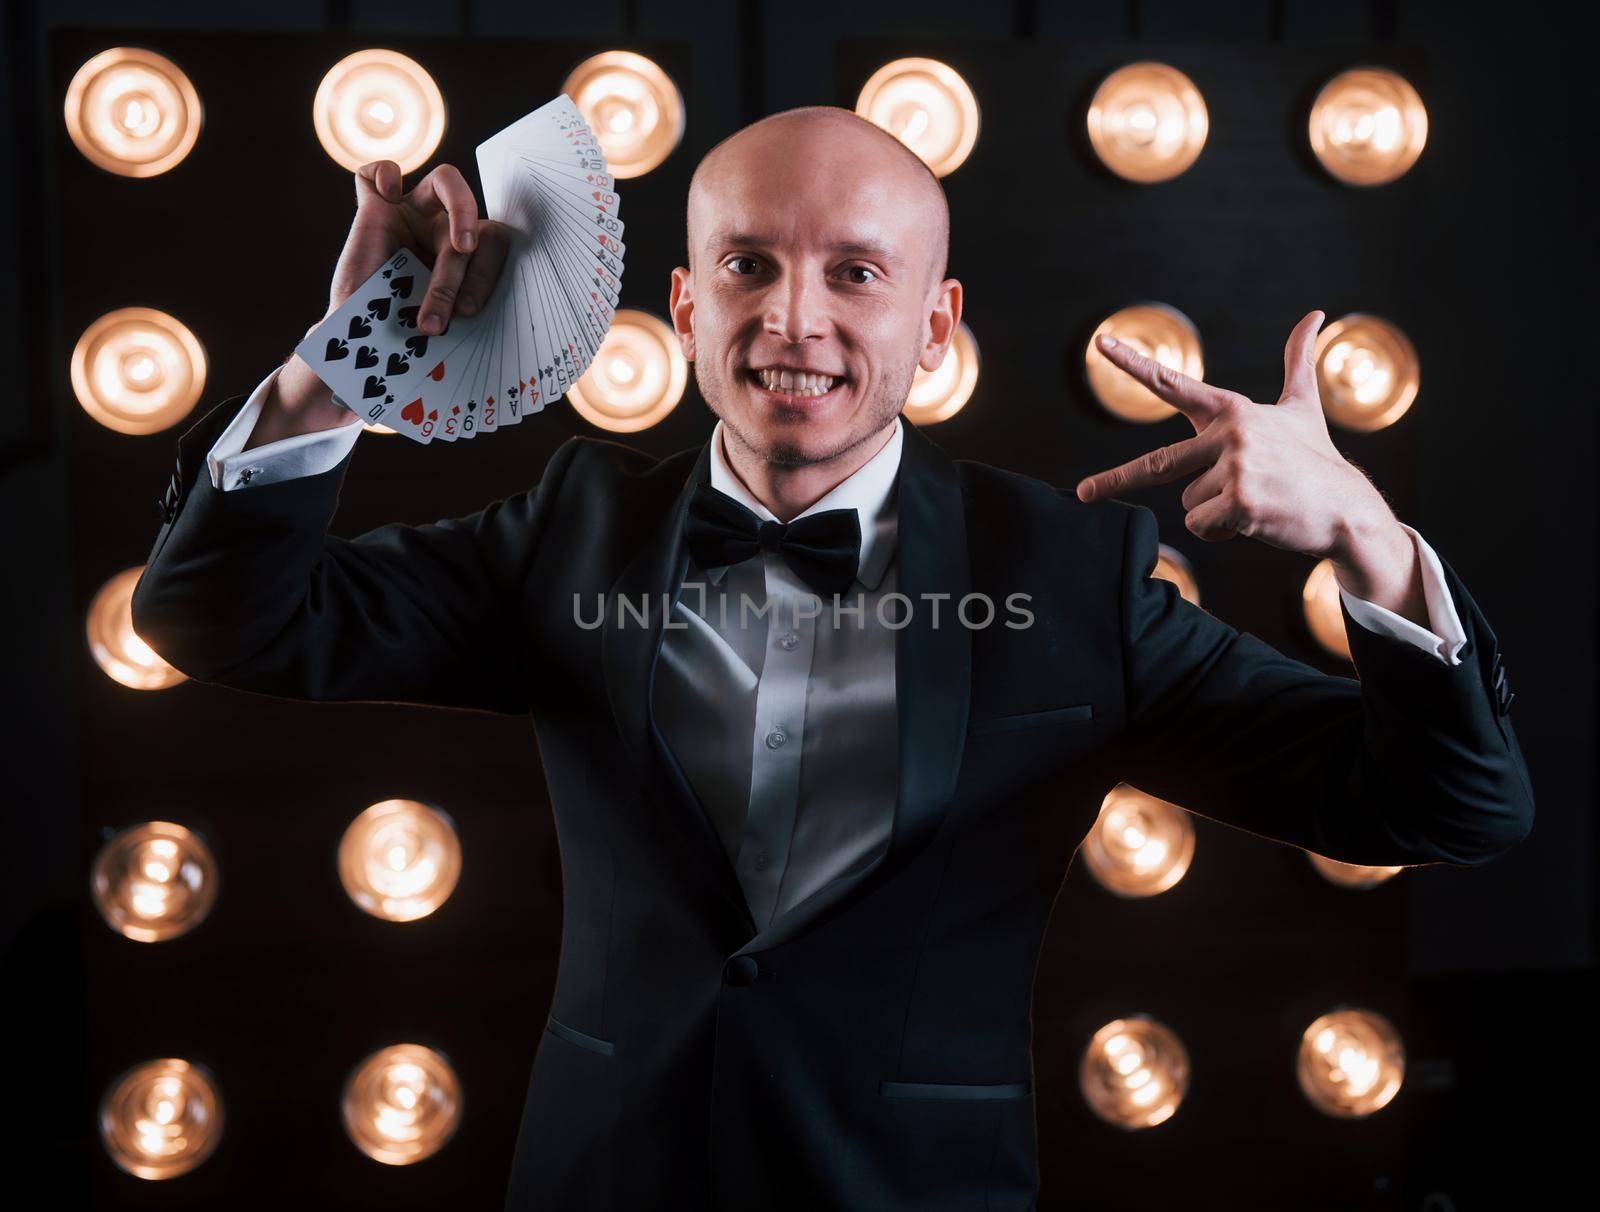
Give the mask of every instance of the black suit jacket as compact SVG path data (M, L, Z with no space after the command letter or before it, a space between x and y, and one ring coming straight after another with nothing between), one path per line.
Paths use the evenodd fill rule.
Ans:
M558 976L523 1115L507 1201L508 1209L1029 1207L1037 1177L1030 1000L1040 943L1069 861L1119 779L1219 822L1358 864L1482 864L1526 836L1535 810L1494 632L1447 563L1444 570L1469 639L1458 667L1345 618L1359 680L1322 674L1186 602L1168 581L1152 578L1159 538L1151 510L1113 500L1083 505L1071 490L949 455L908 422L899 477L898 587L917 607L897 638L899 790L889 847L871 866L838 879L757 931L714 828L648 711L665 596L686 573L682 523L693 485L709 478L709 443L657 460L612 441L576 436L558 447L537 486L464 517L421 526L390 524L349 540L326 534L349 459L323 474L223 493L211 487L203 456L246 397L227 399L184 435L154 548L132 599L134 627L173 665L200 680L298 699L440 704L531 715L548 778L564 868L564 924ZM1000 614L985 630L959 625L951 611L966 593L988 594ZM657 601L647 624L614 625L616 596ZM607 627L583 629L572 597L613 603ZM1032 627L1008 629L1007 596L1027 593ZM945 594L938 627L924 594Z

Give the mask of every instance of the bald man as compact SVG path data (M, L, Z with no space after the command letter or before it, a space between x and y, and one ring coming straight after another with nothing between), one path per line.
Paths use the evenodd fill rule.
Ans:
M1285 350L1285 393L1271 406L1186 378L1116 344L1105 355L1182 411L1197 435L1064 488L950 455L900 416L917 368L937 369L961 320L961 283L945 277L948 219L941 185L899 142L845 110L811 106L758 121L714 147L694 173L688 204L688 266L673 270L668 311L715 422L706 443L657 460L610 440L578 435L556 449L536 486L466 517L339 538L326 532L360 427L297 357L185 433L155 546L132 600L134 626L169 662L200 681L298 699L432 704L531 716L546 772L563 862L563 937L551 1005L526 1008L542 1028L507 1191L507 1209L1033 1207L1038 1177L1030 995L1042 937L1068 864L1118 781L1258 835L1355 864L1482 864L1525 837L1534 809L1495 636L1453 571L1329 442L1310 367L1319 311L1296 324ZM1242 534L1332 560L1358 680L1325 676L1191 605L1153 572L1159 543L1153 512L1110 496L1191 473L1187 525L1204 540ZM505 230L480 219L460 173L442 164L407 194L393 162L357 171L357 215L333 281L330 312L402 243L433 260L424 331L481 306L505 256Z

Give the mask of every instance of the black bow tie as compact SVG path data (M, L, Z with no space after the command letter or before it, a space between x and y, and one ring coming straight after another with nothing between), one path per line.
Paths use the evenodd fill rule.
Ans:
M792 571L824 598L847 591L857 576L861 539L858 512L852 508L838 508L805 515L787 523L765 520L732 497L704 482L698 484L689 504L686 531L687 545L697 564L704 569L740 564L765 550L782 554Z

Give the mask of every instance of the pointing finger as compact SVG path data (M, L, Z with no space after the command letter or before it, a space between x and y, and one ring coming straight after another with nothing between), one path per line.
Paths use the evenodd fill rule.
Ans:
M1214 431L1208 431L1185 440L1151 450L1131 461L1084 478L1077 486L1077 494L1080 500L1088 502L1168 481L1212 465L1217 459Z
M1106 359L1141 382L1160 398L1193 419L1210 420L1233 398L1233 393L1211 386L1182 373L1138 351L1126 341L1120 341L1108 334L1102 334L1096 341L1096 347Z

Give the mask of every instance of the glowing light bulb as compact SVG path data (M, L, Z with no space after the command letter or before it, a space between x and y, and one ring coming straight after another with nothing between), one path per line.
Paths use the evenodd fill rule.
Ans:
M1079 1072L1080 1088L1090 1109L1106 1123L1128 1130L1151 1128L1173 1117L1186 1095L1190 1077L1190 1066L1187 1052L1178 1036L1167 1026L1142 1013L1111 1021L1096 1031L1081 1057Z
M165 662L133 629L131 617L131 598L144 566L134 566L113 576L97 592L86 612L84 630L86 643L93 658L104 673L123 685L135 690L162 690L186 681L186 675Z
M1304 1030L1298 1055L1297 1076L1302 1091L1314 1108L1336 1118L1361 1118L1374 1113L1390 1103L1404 1082L1405 1054L1398 1032L1387 1018L1374 1010L1342 1007L1319 1017Z
M1196 576L1190 562L1180 552L1164 543L1159 543L1158 548L1158 559L1151 576L1171 582L1175 585L1184 599L1197 606L1201 606L1201 597Z
M1126 65L1107 76L1098 87L1090 103L1086 119L1091 144L1098 158L1116 175L1137 183L1152 183L1174 178L1192 166L1203 148L1209 129L1208 113L1199 90L1185 74L1166 64L1148 61Z
M372 48L353 53L338 62L323 76L313 101L313 123L319 142L332 160L352 172L368 162L383 159L394 160L406 174L427 163L437 149L446 128L447 112L442 94L430 74L413 59L392 50Z
M98 912L110 928L134 941L150 943L165 941L187 934L203 923L215 903L220 882L219 866L202 837L181 825L166 821L148 821L122 829L103 844L97 852L90 873L91 896Z
M1329 882L1341 887L1362 890L1380 885L1404 870L1404 866L1371 866L1346 863L1306 850L1307 858L1315 869Z
M640 176L661 164L681 142L685 128L685 108L681 93L667 72L652 60L633 52L612 50L585 59L567 77L560 90L570 97L599 142L609 173L620 180Z
M86 413L107 428L129 435L144 435L166 429L190 413L205 389L208 361L203 347L190 329L171 315L149 308L131 307L110 312L96 320L77 340L71 357L70 374L75 396Z
M566 397L578 414L595 426L613 432L637 432L661 422L680 401L688 383L688 365L672 328L658 317L640 310L622 309L617 312L592 364L568 392Z
M1182 808L1147 794L1126 783L1120 783L1104 797L1098 818L1078 849L1094 879L1108 891L1125 898L1151 897L1174 886L1186 874L1194 854L1195 838L1192 821Z
M971 397L978 381L980 366L979 350L975 338L965 323L961 321L938 369L930 372L917 366L903 411L904 418L919 426L926 426L947 420L961 410Z
M980 129L979 107L971 87L958 72L936 59L914 57L894 60L880 67L860 90L854 111L897 137L940 177L946 176L964 163L974 148Z
M1153 423L1175 415L1177 410L1104 356L1098 344L1101 335L1108 334L1167 366L1196 379L1204 379L1204 362L1198 329L1181 311L1162 303L1142 303L1123 308L1104 319L1092 333L1085 351L1086 376L1091 392L1105 410L1122 420L1138 423Z
M1309 120L1309 139L1312 150L1325 169L1338 180L1354 186L1377 186L1397 180L1416 163L1425 145L1428 131L1427 109L1413 86L1399 74L1382 68L1356 68L1337 74L1322 87L1313 103Z
M198 95L186 74L170 59L143 48L119 47L100 52L79 67L68 87L64 102L64 117L69 138L87 160L106 171L126 177L146 178L164 173L182 161L194 147L203 125L203 111Z
M462 1084L446 1056L421 1044L401 1043L380 1050L363 1059L348 1075L341 1098L342 1119L348 1136L362 1154L387 1165L410 1165L434 1155L448 1143L459 1126L462 1110Z
M1369 313L1351 313L1325 325L1316 338L1317 377L1324 411L1330 422L1351 431L1370 432L1392 425L1410 409L1420 389L1420 364L1415 347L1398 325Z
M1336 573L1331 559L1322 559L1311 570L1302 588L1302 610L1309 630L1314 640L1328 653L1350 660L1350 652Z
M434 807L413 800L391 799L372 805L353 820L341 839L338 854L340 880L352 901L370 915L387 921L404 922L416 920L433 913L453 892L461 872L462 854L458 834L449 816Z

